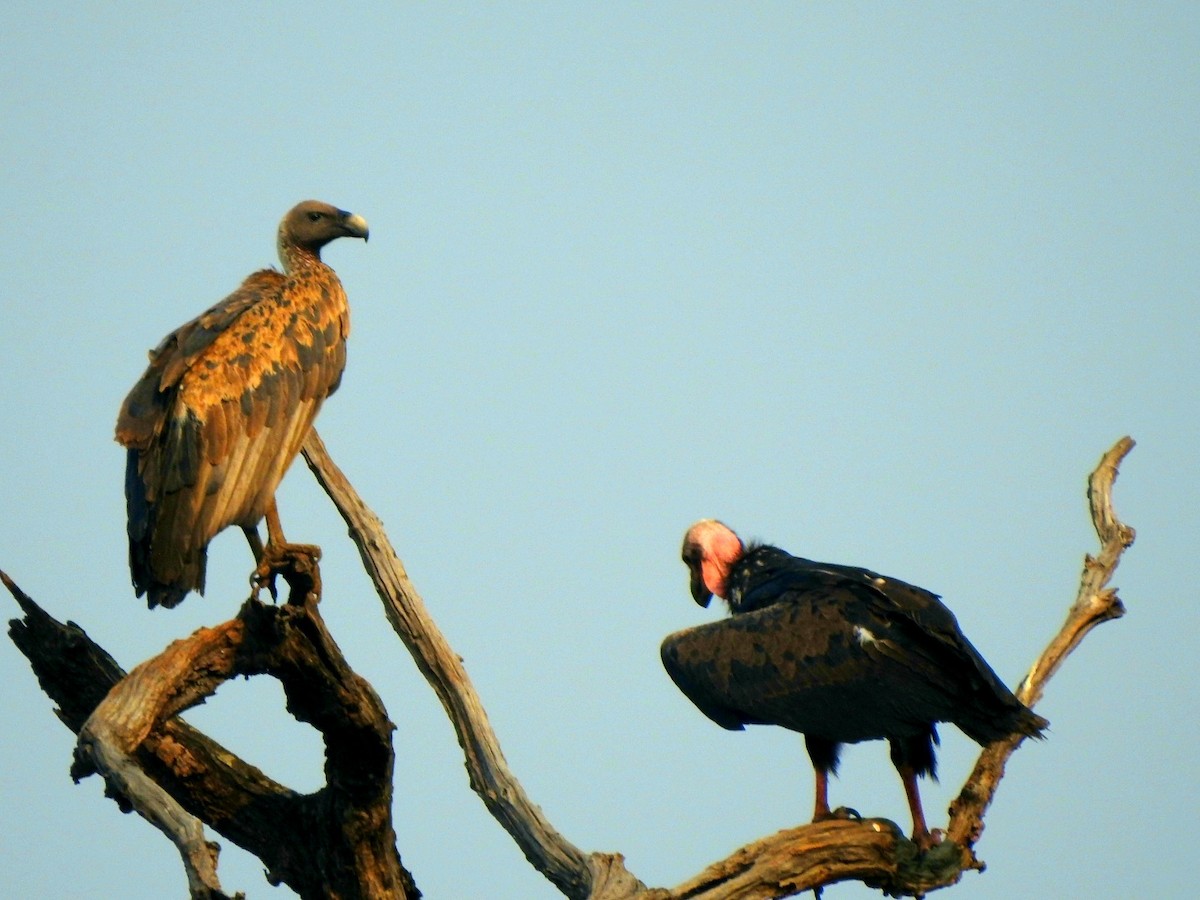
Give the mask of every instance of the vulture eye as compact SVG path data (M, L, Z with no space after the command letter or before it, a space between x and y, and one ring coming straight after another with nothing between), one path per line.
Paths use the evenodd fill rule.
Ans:
M322 213L314 211L308 213L308 219L313 222L317 222L323 217Z

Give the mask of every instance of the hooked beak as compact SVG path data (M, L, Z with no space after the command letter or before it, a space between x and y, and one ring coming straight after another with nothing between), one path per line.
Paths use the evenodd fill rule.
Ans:
M712 598L712 593L705 585L700 565L693 566L689 565L690 585L690 592L695 602L700 606L706 608L709 606Z
M341 226L347 236L361 238L366 242L369 238L369 230L367 222L362 216L342 210L338 210L341 218Z

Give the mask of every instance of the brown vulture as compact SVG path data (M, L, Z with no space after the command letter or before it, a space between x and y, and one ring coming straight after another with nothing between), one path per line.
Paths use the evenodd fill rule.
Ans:
M233 294L170 334L149 354L150 364L124 401L116 424L116 440L127 448L126 483L130 569L137 596L146 594L149 606L175 607L193 589L203 593L208 541L233 523L242 527L259 562L259 572L286 547L273 495L302 444L324 399L336 390L344 368L349 321L346 295L336 273L320 259L321 247L340 237L369 238L365 219L320 201L301 202L285 215L278 229L277 248L283 271L267 269L252 273ZM256 525L266 516L269 541L264 549Z
M681 550L695 601L706 607L714 593L728 602L730 617L674 633L665 639L660 650L665 668L678 687L705 715L726 729L741 730L747 724L774 724L803 734L815 772L814 821L829 818L828 775L837 769L840 744L887 738L891 759L900 774L913 818L913 841L925 849L937 841L925 823L916 776L935 776L936 722L951 722L982 746L1015 733L1038 738L1049 723L1019 702L960 631L952 613L929 591L862 568L813 562L768 545L744 544L732 530L716 520L702 520L687 530Z

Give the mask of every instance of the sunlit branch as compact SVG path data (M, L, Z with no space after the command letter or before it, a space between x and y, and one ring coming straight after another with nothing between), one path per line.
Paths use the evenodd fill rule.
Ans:
M304 447L306 461L345 519L392 624L443 703L463 746L472 787L533 863L570 898L666 900L773 900L844 880L857 880L896 896L917 895L958 882L964 870L981 867L972 850L1008 758L1022 740L1018 737L995 743L983 751L975 769L952 806L946 842L922 855L894 823L884 820L822 822L783 831L745 846L674 889L647 888L626 870L619 854L585 854L558 834L527 796L505 763L495 735L459 659L432 622L376 516L367 507L331 459L315 430ZM1029 705L1036 701L1052 674L1092 627L1123 612L1115 591L1104 589L1123 552L1133 541L1133 530L1119 522L1111 505L1111 489L1121 460L1134 444L1126 437L1106 454L1088 483L1093 520L1103 545L1099 558L1087 557L1079 596L1067 620L1022 684L1018 696Z

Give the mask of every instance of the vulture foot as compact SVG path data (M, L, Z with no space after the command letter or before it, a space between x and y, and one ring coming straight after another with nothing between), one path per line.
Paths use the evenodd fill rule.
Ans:
M275 582L276 575L282 576L289 586L288 604L302 605L311 598L319 599L321 583L318 562L321 556L320 546L307 544L274 544L268 543L251 578L252 597L256 598L258 593L265 587L270 593L273 601L279 599Z
M840 820L862 821L862 815L855 809L843 806L840 806L833 810L822 814L820 813L814 816L813 822Z
M914 832L911 839L918 847L922 852L926 852L938 846L942 843L944 836L943 829L936 828L931 830L927 830L922 833Z

